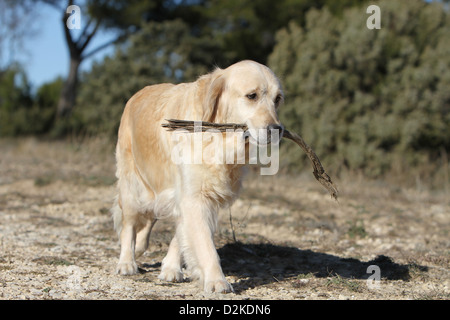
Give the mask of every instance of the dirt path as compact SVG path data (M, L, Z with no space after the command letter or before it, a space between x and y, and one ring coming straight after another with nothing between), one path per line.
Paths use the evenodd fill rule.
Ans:
M42 142L27 140L0 140L0 299L373 299L450 299L449 243L450 207L444 193L401 189L379 182L368 183L362 180L337 181L341 192L339 203L334 202L309 174L293 177L248 177L243 194L231 209L232 226L228 209L222 212L216 243L226 277L236 291L232 294L204 294L195 282L166 283L157 279L161 264L174 230L170 220L159 221L151 237L150 250L139 260L141 273L135 276L124 277L113 274L120 250L108 210L115 192L113 152L97 140L84 145ZM379 272L381 280L368 283L367 278Z

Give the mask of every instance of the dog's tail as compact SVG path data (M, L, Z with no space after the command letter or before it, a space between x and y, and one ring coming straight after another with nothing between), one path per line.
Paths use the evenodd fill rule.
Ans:
M120 197L116 196L112 207L110 211L111 212L114 224L114 229L117 233L120 238L120 235L122 227L122 216L123 218L122 210L119 204L119 198Z

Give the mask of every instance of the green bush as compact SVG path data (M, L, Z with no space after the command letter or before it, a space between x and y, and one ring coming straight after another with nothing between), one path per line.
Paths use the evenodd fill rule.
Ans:
M443 150L450 151L450 40L450 15L438 4L416 0L407 2L393 1L381 1L377 3L381 10L381 29L369 30L366 26L367 15L364 6L345 10L341 19L332 15L326 9L309 11L303 28L294 22L277 33L277 44L269 59L269 66L282 78L286 93L286 105L282 108L280 116L287 128L300 133L313 148L326 165L336 170L343 168L362 170L368 175L375 176L388 172L395 165L415 166L435 160ZM304 164L305 156L291 144L285 144L283 160L287 166L295 169Z
M8 69L0 73L0 136L14 136L44 134L48 132L52 128L53 124L57 101L62 85L62 79L58 79L53 82L45 84L38 89L35 95L32 94L30 85L23 70L18 66L13 66Z
M13 66L0 72L0 135L5 136L11 136L26 133L30 130L29 125L30 127L31 116L29 115L29 111L32 107L32 100L29 85L24 72L17 66Z
M128 99L139 90L148 85L167 82L175 83L193 80L199 75L208 71L206 65L213 65L213 57L201 56L201 54L207 52L209 48L214 49L214 41L191 36L188 27L180 20L159 23L147 23L138 33L131 37L129 43L117 48L115 54L94 65L91 71L83 75L78 97L71 124L72 128L78 132L83 132L89 135L105 134L112 137L116 136L122 112Z

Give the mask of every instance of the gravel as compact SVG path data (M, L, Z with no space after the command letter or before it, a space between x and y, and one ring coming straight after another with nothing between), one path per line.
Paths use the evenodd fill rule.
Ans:
M449 244L450 206L443 192L399 188L384 182L373 182L357 179L335 179L341 191L339 203L332 200L311 175L264 177L249 175L244 191L230 210L221 211L219 230L215 239L226 278L234 286L235 294L204 294L196 282L167 283L157 279L162 261L174 231L173 221L169 219L158 222L152 234L150 248L139 261L140 274L132 276L119 276L114 273L120 250L109 211L115 193L114 180L114 160L112 150L97 141L81 144L25 140L0 140L0 149L4 150L0 163L0 300L35 299L113 299L152 300L229 299L233 300L260 299L278 300L329 299L343 300L364 299L450 299ZM367 286L368 265L377 265L381 271L381 278L374 289ZM229 224L231 211L233 225Z

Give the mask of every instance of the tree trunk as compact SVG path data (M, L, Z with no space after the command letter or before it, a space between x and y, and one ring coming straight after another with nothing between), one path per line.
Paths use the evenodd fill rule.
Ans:
M77 87L78 87L78 70L82 60L81 57L74 57L70 56L70 65L69 74L64 84L58 103L57 108L57 112L56 117L60 119L63 118L68 118L71 114L75 104Z

